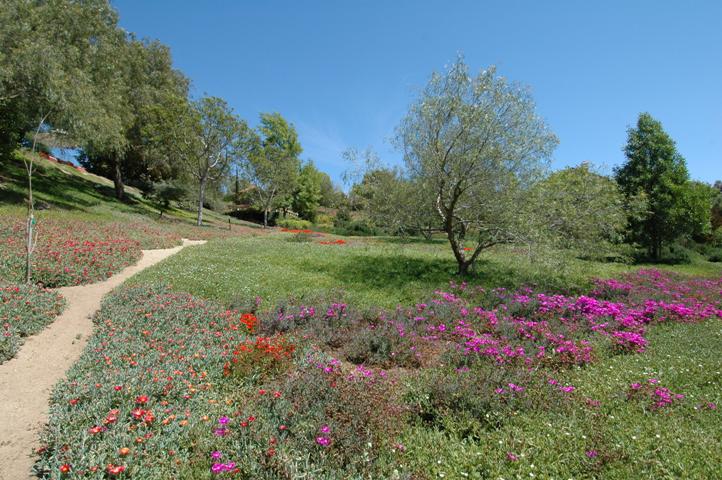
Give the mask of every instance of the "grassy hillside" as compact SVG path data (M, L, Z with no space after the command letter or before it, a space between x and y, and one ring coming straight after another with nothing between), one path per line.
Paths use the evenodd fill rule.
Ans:
M195 226L195 211L174 207L160 218L158 210L134 188L127 188L127 199L121 202L115 198L111 180L36 156L36 167L33 179L36 213L37 248L33 257L33 281L48 287L84 284L100 280L137 261L142 249L165 248L180 244L181 238L204 239L244 235L258 231L258 226L233 219L229 222L230 217L208 210L204 211L204 226ZM0 174L0 283L13 284L23 280L25 269L25 217L26 179L22 156L29 156L29 152L19 152L3 168Z
M70 166L56 163L35 155L35 172L33 177L34 197L39 204L47 204L50 208L39 213L79 214L84 218L92 218L98 220L146 216L156 222L159 212L151 202L143 198L140 191L132 187L126 187L126 201L119 201L114 197L113 182L106 178L79 170ZM27 191L27 179L22 157L30 158L31 152L19 151L0 170L0 215L24 214ZM163 215L170 217L165 221L174 221L191 225L195 222L196 211L192 209L188 210L173 207ZM203 211L205 225L227 227L229 217L207 209ZM233 224L256 228L255 224L232 219Z

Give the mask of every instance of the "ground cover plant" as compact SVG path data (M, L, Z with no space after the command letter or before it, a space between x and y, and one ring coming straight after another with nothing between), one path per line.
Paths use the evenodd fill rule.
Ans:
M141 243L130 236L128 227L123 225L81 221L67 221L61 222L46 220L37 227L38 241L32 260L32 280L48 287L54 287L85 284L105 279L137 261L141 255ZM8 281L21 281L25 271L25 227L21 219L3 223L0 227L0 277ZM147 230L145 226L143 230L136 231L136 235Z
M721 378L719 353L722 279L695 278L648 269L611 280L598 280L584 294L560 295L529 289L488 289L461 283L429 295L428 300L393 309L358 309L344 302L288 303L261 310L262 300L240 312L156 285L128 286L109 297L95 318L96 330L83 356L53 393L50 421L36 470L45 478L456 478L530 477L581 478L677 477L708 478L719 470Z
M0 287L0 322L2 335L0 337L0 364L14 357L26 338L38 332L53 321L55 317L61 313L65 305L63 297L58 293L33 285L6 285Z
M153 249L170 248L181 244L181 237L197 240L237 236L253 233L250 229L235 224L233 228L197 227L175 220L152 222L141 216L130 216L109 220L95 215L40 213L36 227L38 234L37 245L33 255L33 281L49 287L56 287L86 284L105 279L137 261L143 249ZM25 265L25 220L12 212L0 219L0 278L8 282L16 282L24 279Z

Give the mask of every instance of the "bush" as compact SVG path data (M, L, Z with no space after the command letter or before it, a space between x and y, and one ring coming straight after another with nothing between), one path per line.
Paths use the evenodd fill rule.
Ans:
M289 239L289 241L299 243L305 243L313 241L314 237L313 233L309 233L305 231L299 231L293 235Z
M276 225L283 228L298 230L309 229L314 225L312 223L306 220L289 218L284 218L276 221Z
M679 244L672 244L667 247L663 247L661 255L661 262L669 264L691 264L694 253L693 251Z
M722 248L718 248L713 250L711 250L709 254L708 252L707 260L711 262L722 262Z
M319 213L316 217L315 222L316 226L326 227L326 228L335 226L334 225L334 219L331 215Z
M345 208L338 209L338 211L333 221L334 227L342 228L352 221L352 218L349 210Z
M354 236L375 236L380 234L379 230L377 229L366 220L355 220L334 228L334 233L339 235Z

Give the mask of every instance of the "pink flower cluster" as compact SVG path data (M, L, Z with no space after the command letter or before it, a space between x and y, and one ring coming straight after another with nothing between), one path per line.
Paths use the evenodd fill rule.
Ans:
M671 406L675 403L684 399L685 395L677 393L673 393L669 388L659 386L659 380L655 378L650 378L645 382L631 383L627 396L629 400L638 399L644 399L649 401L648 407L652 410L657 410Z

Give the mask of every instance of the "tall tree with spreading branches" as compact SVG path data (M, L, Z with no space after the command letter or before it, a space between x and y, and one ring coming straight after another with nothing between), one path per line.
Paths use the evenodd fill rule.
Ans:
M517 205L525 190L545 168L558 139L536 113L534 102L526 89L510 83L498 75L493 67L472 76L460 57L444 74L435 73L398 128L397 141L403 150L408 178L424 190L419 199L433 204L457 262L459 275L467 274L482 251L494 245L517 240L519 229L524 227ZM474 246L465 247L468 241Z
M269 215L272 209L284 202L291 196L296 188L300 165L299 156L302 150L300 145L295 127L289 123L278 113L263 113L261 117L261 122L254 137L249 143L249 152L246 165L246 177L253 186L257 197L258 203L263 212L264 228L268 226Z

